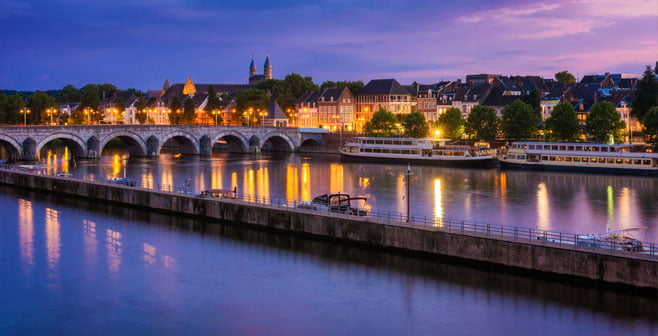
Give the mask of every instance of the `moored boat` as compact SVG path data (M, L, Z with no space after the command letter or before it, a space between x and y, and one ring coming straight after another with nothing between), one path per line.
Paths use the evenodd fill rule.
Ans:
M342 158L346 160L365 161L380 163L388 162L408 164L406 163L437 165L485 167L491 164L494 158L488 151L470 146L459 146L447 144L450 140L442 139L412 138L357 137L356 137L339 148Z
M589 171L652 174L658 173L658 153L654 153L638 150L639 147L625 144L581 143L539 142L514 142L498 156L502 167L538 169L571 170L584 170Z
M311 201L300 202L297 206L297 208L306 209L322 212L326 212L339 213L360 216L367 216L367 209L357 207L353 203L353 201L361 201L366 202L368 198L362 197L352 197L348 194L340 193L336 193L332 194L330 193L317 196Z

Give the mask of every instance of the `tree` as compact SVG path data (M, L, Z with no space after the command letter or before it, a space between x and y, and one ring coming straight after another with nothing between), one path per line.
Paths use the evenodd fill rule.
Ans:
M221 123L222 119L220 111L221 111L221 101L217 94L216 89L215 91L214 86L210 85L208 90L208 94L207 103L204 109L210 118L217 120L217 123Z
M266 110L270 103L270 99L264 90L256 89L249 89L240 92L235 96L236 104L236 113L233 117L236 119L241 119L243 118L248 120L257 117L255 111L262 110Z
M359 94L362 89L364 88L364 84L363 82L359 80L360 81L340 81L336 82L330 81L326 81L321 84L320 89L331 88L341 88L348 87L348 88L353 95L355 95Z
M79 101L80 97L80 93L78 89L76 89L73 85L69 84L63 87L61 91L57 101L59 102L66 103L75 102Z
M489 141L495 140L498 132L500 121L496 114L495 110L491 107L487 106L477 105L471 111L467 119L467 123L466 124L468 133L474 136L478 139Z
M281 81L274 86L272 93L272 99L276 101L283 110L294 109L295 102L307 91L315 91L319 90L318 86L314 84L311 77L303 77L298 74L292 73L288 75Z
M33 95L29 97L28 101L27 106L31 111L27 118L28 124L32 124L40 122L47 123L51 120L55 121L59 119L59 110L56 106L56 103L54 98L40 91L36 91Z
M566 70L565 70L555 74L555 78L557 81L566 85L570 85L575 83L576 79L574 75L570 73Z
M551 113L551 116L546 121L546 129L551 132L552 137L565 141L575 139L581 129L577 118L577 114L571 103L566 102L556 105Z
M531 106L520 100L515 100L514 102L504 107L502 113L501 129L507 139L523 139L530 138L536 135L541 118L534 112Z
M412 112L404 117L403 123L404 127L404 134L406 137L421 138L429 136L429 126L423 114L419 112Z
M625 127L625 122L621 120L621 116L616 110L611 102L605 101L593 105L587 117L586 124L586 132L598 142L606 142L612 134L616 142L621 139L621 132Z
M525 103L531 106L532 108L535 112L540 118L541 120L541 97L538 91L534 89L532 90L531 90L529 94L523 94L520 99Z
M656 80L654 71L648 66L647 66L642 78L638 83L638 88L632 106L632 114L639 120L643 120L646 112L653 107L658 105L658 83Z
M442 132L440 136L446 138L455 140L461 138L464 131L465 122L462 117L461 110L457 108L452 107L439 117L436 123Z
M92 113L87 120L92 124L99 119L102 114L99 110L100 100L100 93L99 86L95 84L89 84L80 89L80 104L78 108L83 112L88 108L94 111Z
M658 107L655 106L647 111L642 122L644 126L644 132L643 132L649 143L653 145L654 150L658 150Z
M183 105L183 112L181 116L181 119L182 123L189 124L193 124L195 121L195 104L191 97L189 97L184 100Z
M145 124L149 115L146 112L146 102L143 97L139 97L137 101L135 106L136 110L136 114L135 116L137 120L140 124Z
M394 115L390 112L384 108L380 108L377 112L374 113L371 119L365 124L364 129L368 136L387 137L392 136L395 131L395 124L396 120Z
M20 110L25 107L25 103L24 98L20 95L16 94L7 96L3 99L3 103L1 107L1 112L0 116L1 118L0 122L6 124L22 124L24 119L22 114L20 114Z
M181 124L182 119L181 121L182 105L180 99L178 96L174 96L171 101L169 107L169 118L170 124ZM176 121L176 119L178 115L178 119Z

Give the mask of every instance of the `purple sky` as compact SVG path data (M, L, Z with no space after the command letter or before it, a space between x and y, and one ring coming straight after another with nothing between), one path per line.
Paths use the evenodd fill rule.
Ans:
M563 0L559 1L469 0L279 0L275 1L251 0L138 0L105 1L85 0L0 0L0 89L37 90L58 89L69 83L79 87L89 83L112 83L121 88L157 89L167 77L172 82L184 82L189 74L198 83L246 83L252 53L261 74L265 55L270 54L275 79L292 72L312 77L317 84L325 80L368 80L378 78L395 78L404 84L413 82L430 83L475 73L534 74L552 78L555 72L567 69L577 75L608 72L642 73L645 64L654 64L658 58L658 0Z

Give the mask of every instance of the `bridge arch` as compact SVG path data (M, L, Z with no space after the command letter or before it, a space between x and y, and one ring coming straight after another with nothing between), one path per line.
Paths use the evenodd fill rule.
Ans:
M22 151L22 147L20 143L16 140L8 136L0 134L0 146L4 147L4 148L8 155L8 159L20 159Z
M284 133L275 131L268 133L261 138L261 149L263 150L276 151L291 152L295 151L296 147L294 143L290 137Z
M122 140L127 146L130 156L147 156L147 147L146 143L141 136L136 133L128 131L118 131L110 134L104 137L100 143L98 151L99 155L108 143L113 139L118 138Z
M219 140L223 140L227 142L227 145L230 152L247 152L249 147L249 142L245 136L241 133L233 130L227 130L219 133L215 135L210 137L210 152L212 152L212 148Z
M35 151L35 158L39 154L41 150L45 145L51 141L56 140L62 140L66 146L70 149L72 154L76 157L87 157L87 145L85 141L76 134L68 133L55 133L51 135L46 137L36 144ZM26 157L28 154L25 150L25 143L24 146L24 151Z
M325 146L325 142L322 136L318 135L307 135L302 138L300 142L300 147Z
M200 154L200 145L198 140L192 134L185 132L180 131L176 131L163 136L159 141L159 147L157 153L158 155L162 147L168 141L172 139L178 144L183 154Z

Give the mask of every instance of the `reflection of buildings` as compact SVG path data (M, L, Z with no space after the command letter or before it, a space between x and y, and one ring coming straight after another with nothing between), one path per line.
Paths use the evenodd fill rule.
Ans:
M106 231L106 238L107 260L108 272L111 277L117 277L120 269L122 260L122 242L121 240L122 236L120 232L108 229Z
M56 209L46 208L45 216L46 232L46 246L47 262L49 271L54 272L58 268L60 256L60 230L59 213Z
M98 250L98 244L96 232L96 223L92 221L86 219L83 220L84 242L84 252L87 262L89 266L94 265Z
M23 199L19 199L18 208L18 212L20 251L23 267L26 272L32 269L34 262L34 226L32 202Z

